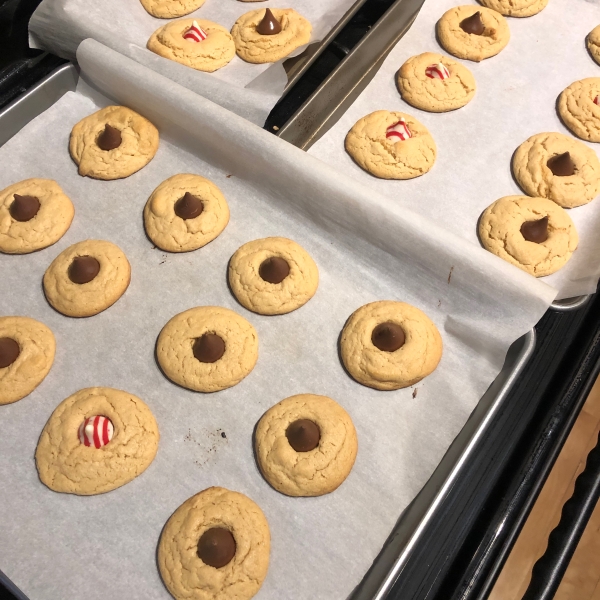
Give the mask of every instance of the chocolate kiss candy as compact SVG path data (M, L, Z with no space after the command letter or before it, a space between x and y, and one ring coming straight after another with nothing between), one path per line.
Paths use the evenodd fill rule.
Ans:
M258 25L257 24L256 30L259 34L264 35L271 35L278 34L282 30L280 22L277 20L269 8L266 8L264 17Z
M9 208L9 211L12 217L17 221L22 222L26 222L32 219L38 213L40 206L39 198L33 196L14 194L14 199Z
M11 365L18 357L20 353L20 349L18 344L13 338L2 337L0 340L0 368L5 368Z
M523 223L520 230L525 240L536 243L541 243L547 240L548 236L548 215L538 220L532 221L527 221Z
M204 206L201 200L197 197L188 192L186 192L184 196L177 201L174 206L174 211L177 216L185 220L194 218L200 215L203 211Z
M74 283L79 284L84 284L93 280L98 274L100 270L100 265L97 259L87 255L85 256L79 256L74 258L68 270L69 279Z
M405 334L403 328L392 322L385 322L376 326L373 330L371 338L372 343L380 350L388 352L394 352L405 344Z
M565 152L565 153L554 156L547 161L547 166L555 176L572 176L575 172L575 165L572 160L569 152Z
M225 343L221 337L213 333L206 333L195 340L193 347L193 353L196 359L204 363L214 363L222 357L225 351Z
M291 423L287 428L285 434L290 444L295 451L300 452L307 452L312 450L318 446L320 441L320 429L317 424L310 420L306 419L300 419Z
M236 550L236 545L234 537L229 530L219 527L213 527L204 532L198 542L197 555L206 564L215 568L220 568L228 564L234 557Z
M482 12L478 11L460 22L460 26L462 30L469 34L479 35L483 35L485 27L481 19L481 13Z
M271 257L262 262L259 268L259 276L265 281L274 284L280 283L289 275L290 271L289 264L282 257Z
M114 149L120 146L122 142L121 132L117 129L113 127L106 123L104 130L100 134L97 139L97 144L100 149L107 151Z

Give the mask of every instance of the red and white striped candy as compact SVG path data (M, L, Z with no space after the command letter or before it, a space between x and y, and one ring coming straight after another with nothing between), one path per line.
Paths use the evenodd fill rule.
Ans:
M109 443L112 439L114 430L112 422L107 417L95 415L88 418L81 424L78 434L80 442L86 446L93 446L99 448Z
M446 66L441 63L430 65L426 68L425 74L430 78L435 78L443 80L449 78L450 74Z
M596 105L600 105L600 97L598 94L594 99L593 101Z
M192 26L184 33L183 38L190 41L197 42L201 42L207 38L207 34L198 24L194 19Z
M391 126L387 128L386 133L386 138L393 142L403 141L413 137L404 119L402 117L398 122Z

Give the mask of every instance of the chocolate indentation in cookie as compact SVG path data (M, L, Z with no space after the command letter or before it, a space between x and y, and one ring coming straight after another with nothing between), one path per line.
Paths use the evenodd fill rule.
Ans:
M0 368L5 368L9 366L15 362L18 357L20 353L20 349L18 343L14 339L6 337L2 337L0 340Z
M469 34L479 35L483 35L485 28L481 18L481 12L477 10L477 12L461 21L459 25L463 31Z
M321 435L319 426L312 421L307 419L300 419L291 423L287 428L285 434L291 447L297 452L307 452L312 450L319 445Z
M100 264L96 258L87 255L85 256L79 256L74 258L68 270L69 279L74 283L79 284L84 284L93 280L98 274L100 270Z
M548 215L538 220L524 222L521 227L520 230L525 240L536 243L542 243L548 239Z
M38 198L33 196L14 194L14 199L9 208L9 211L13 219L20 222L26 222L35 217L39 210L40 206L40 202Z
M222 357L225 351L225 344L223 339L215 333L206 333L200 337L196 339L193 345L193 353L196 359L204 363L214 363Z
M97 144L100 149L107 151L114 149L120 146L122 142L121 132L117 129L113 127L106 123L104 130L100 134L97 139Z
M290 267L286 260L280 257L270 257L262 262L259 268L259 276L265 281L274 284L280 283L290 274Z
M282 28L280 23L269 8L266 8L264 17L258 25L257 24L256 30L259 34L264 35L273 35L281 32Z
M236 552L236 543L234 538L230 531L224 528L218 527L213 527L204 532L198 542L197 555L204 563L215 568L220 568L228 564L233 558Z
M373 330L371 338L372 343L380 350L388 352L394 352L403 346L405 342L405 333L402 327L392 322L385 322L376 326Z
M186 220L195 218L203 212L204 206L201 200L197 197L188 192L186 192L184 196L175 202L174 211L176 215L182 219Z
M570 156L570 152L565 152L565 153L554 156L547 161L547 166L555 176L572 176L575 172L575 165Z

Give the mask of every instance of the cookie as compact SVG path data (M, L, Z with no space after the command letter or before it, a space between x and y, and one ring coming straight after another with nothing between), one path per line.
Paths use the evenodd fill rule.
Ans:
M247 309L260 314L269 315L276 315L288 313L301 307L313 297L318 287L319 275L317 266L308 253L297 242L281 237L270 237L249 242L240 247L230 259L228 271L229 285L237 300Z
M596 63L600 64L600 25L598 25L589 33L586 39L586 44L589 52L592 57Z
M141 3L145 10L151 15L158 18L170 19L183 16L192 12L198 9L204 4L206 0L140 0Z
M454 60L437 53L427 52L410 58L403 64L398 73L397 80L398 88L404 101L419 109L431 112L445 112L457 109L467 104L474 96L476 87L475 80L469 69Z
M320 496L331 492L338 488L348 476L354 464L358 448L357 434L350 416L340 405L329 397L311 394L300 394L285 399L269 409L260 419L255 432L255 453L261 473L274 489L289 496Z
M451 9L445 12L437 23L437 37L442 47L451 54L456 57L477 62L496 55L509 43L510 33L506 20L500 13L485 7L478 7L471 5L463 5Z
M404 113L378 110L362 118L354 125L345 138L345 150L361 168L377 177L387 179L411 179L427 173L432 167L435 161L437 151L435 143L427 128L413 117Z
M153 33L147 43L147 48L158 55L204 72L213 72L227 65L235 55L235 43L228 30L216 23L206 20L196 20L188 18L170 22L162 26Z
M35 454L36 465L40 479L46 486L55 491L80 495L95 495L113 490L131 481L147 469L157 453L159 438L157 423L150 409L141 399L127 392L106 387L95 387L80 390L60 403L50 417L41 434Z
M565 125L579 138L593 142L600 142L600 78L594 77L577 81L568 86L560 95L558 103L558 112Z
M578 244L578 235L572 220L564 209L548 199L523 196L507 196L496 201L487 208L482 215L479 224L479 236L483 246L489 251L534 276L540 277L552 274L564 266L571 257Z
M229 309L213 306L191 308L175 316L165 325L158 337L156 351L157 360L163 372L171 381L188 389L204 392L215 392L234 386L247 376L253 370L258 358L258 338L256 330L247 320Z
M219 236L228 223L230 214L227 202L220 190L213 182L200 176L192 174L179 174L171 177L161 183L153 192L148 200L144 210L144 222L147 235L157 247L170 252L188 252L202 247Z
M341 357L344 365L351 376L361 384L380 390L393 390L413 385L434 371L442 357L442 340L437 328L425 313L413 306L403 302L387 301L378 301L363 306L354 312L348 320L343 329L340 342Z
M244 14L234 24L231 31L237 54L241 58L247 62L260 64L275 62L284 58L297 48L310 42L312 27L309 21L292 9L283 9L273 8L254 10Z
M75 125L71 133L69 147L71 156L78 166L80 175L103 180L112 180L127 177L138 171L150 162L157 152L159 141L158 131L152 123L131 109L121 106L108 106L86 117Z
M0 192L0 252L15 254L24 254L45 248L57 242L70 227L74 214L74 206L55 180L31 178L11 185Z
M522 189L529 196L547 198L566 208L571 208L588 203L600 193L600 163L594 151L581 142L559 133L542 133L532 136L519 146L513 156L512 167L515 178Z
M98 240L85 240L69 247L56 257L46 271L43 280L44 291L48 302L59 312L70 317L86 317L95 315L113 305L125 292L130 282L131 271L129 262L120 248L111 242Z
M269 564L270 536L268 523L260 508L245 495L219 487L211 487L188 499L171 516L163 529L158 547L157 560L162 579L172 596L177 600L231 599L244 600L252 598L259 590L266 576Z
M548 0L478 0L483 6L496 11L505 16L518 17L527 17L532 16L542 11L548 5Z
M42 323L27 317L10 316L0 318L0 405L13 403L29 395L44 379L50 370L54 360L55 352L55 338L50 329Z

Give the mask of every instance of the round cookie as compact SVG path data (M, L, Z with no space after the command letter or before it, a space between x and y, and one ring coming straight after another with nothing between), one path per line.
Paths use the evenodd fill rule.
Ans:
M297 242L281 237L270 237L249 242L240 247L232 256L229 263L228 276L230 287L237 300L247 309L260 314L269 315L285 314L295 310L302 306L312 298L316 292L319 281L318 267L308 253Z
M348 476L354 464L358 448L357 434L350 416L341 406L329 397L311 394L300 394L285 399L269 409L260 419L255 432L255 449L258 465L264 477L277 491L290 496L320 496L331 492L338 488Z
M70 226L74 215L74 206L55 180L32 178L15 183L0 192L0 252L15 254L24 254L45 248L57 242L66 232Z
M44 379L48 373L53 363L55 354L55 338L50 329L42 323L33 319L25 317L9 316L11 317L0 317L0 405L8 404L18 401L31 393Z
M118 300L126 290L130 282L131 271L129 262L119 247L107 241L97 240L85 240L69 247L56 257L46 271L43 280L44 291L48 302L59 312L70 317L86 317L95 315L108 308Z
M147 48L158 55L204 72L213 72L227 65L235 55L235 46L234 41L228 30L216 23L206 20L188 18L170 22L162 26L153 33L147 43ZM185 39L184 35L188 32L195 22L208 36L203 40L198 42L191 39Z
M444 13L437 24L437 37L443 48L456 57L477 62L496 55L509 43L510 33L506 20L500 13L485 7L478 7L471 5L464 5L452 8ZM475 19L478 12L482 26L478 29L472 22L470 28L463 22L467 19ZM481 33L468 33L460 25L473 31L481 31Z
M475 79L469 70L461 64L449 58L437 53L427 52L410 58L403 64L398 73L397 80L398 88L402 97L406 102L419 109L431 112L445 112L457 109L467 104L474 97L476 86Z
M578 234L571 219L565 210L550 200L543 198L533 198L525 196L506 196L489 205L482 215L479 224L479 237L484 247L494 254L536 277L540 277L552 274L564 266L571 257L578 244Z
M225 308L213 306L191 308L175 316L164 326L158 337L156 351L157 360L163 372L171 381L188 389L204 392L215 392L234 386L247 376L253 370L258 358L258 338L256 330L248 321L233 311Z
M600 103L600 78L594 77L577 81L568 86L560 95L558 103L558 112L565 125L579 138L593 142L600 142L600 107L596 102Z
M600 193L600 163L594 151L581 142L559 133L541 133L530 137L516 149L512 161L512 169L517 182L528 196L547 198L566 208L571 208L588 203ZM548 164L550 162L557 174L560 166L562 175L555 174Z
M245 495L219 487L211 487L188 499L171 516L163 529L158 547L157 560L162 579L172 596L177 600L229 598L239 600L248 600L258 592L267 574L270 549L270 533L267 521L259 506Z
M586 44L589 52L592 57L596 63L600 64L600 25L598 25L589 33L586 39Z
M152 193L144 209L144 222L147 235L157 247L170 252L186 252L200 248L216 238L225 228L229 221L229 210L227 202L220 190L213 182L200 176L192 174L179 174L171 177L161 183Z
M354 125L345 138L345 149L359 166L376 177L387 179L410 179L423 175L431 169L435 161L437 152L435 142L426 127L410 115L395 111L378 110L362 118ZM389 130L399 124L403 119L412 137L397 142L397 136L389 137Z
M150 162L156 153L159 145L159 134L155 126L139 114L124 106L108 106L84 118L74 126L70 137L69 150L72 158L78 166L80 175L103 180L112 180L127 177L138 171Z
M41 434L35 454L36 464L40 479L46 486L55 491L80 495L93 495L107 492L126 484L142 473L152 462L157 452L159 439L157 423L150 409L141 399L125 391L104 387L82 389L61 402L51 415ZM81 426L92 416L102 416L112 424L112 437L108 443L99 447L82 443L80 436Z
M505 16L518 17L527 17L532 16L542 11L547 5L549 0L478 0L483 6L496 11Z
M350 375L361 384L380 390L393 390L413 385L434 371L440 361L442 353L442 339L434 323L422 311L407 303L391 301L378 301L363 306L354 312L346 323L342 332L340 344L342 361Z
M239 17L233 26L231 32L235 45L237 55L247 62L260 64L275 62L284 58L297 48L310 42L312 27L309 21L292 9L285 9L271 8L271 13L280 26L280 32L269 35L258 34L257 27L265 16L265 9L253 10Z
M186 15L198 9L204 4L206 0L140 0L141 4L148 13L155 17L169 19Z

